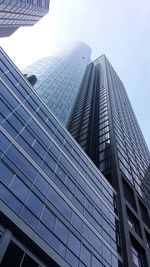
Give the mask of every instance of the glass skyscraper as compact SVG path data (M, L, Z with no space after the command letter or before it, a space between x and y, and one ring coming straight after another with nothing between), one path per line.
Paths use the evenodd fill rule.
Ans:
M80 42L77 42L72 44L70 47L60 54L60 56L56 58L52 57L47 57L40 60L34 63L28 67L23 70L23 73L30 75L35 75L37 79L37 82L34 87L36 91L42 99L47 105L54 113L61 123L66 124L73 106L74 100L75 100L81 85L84 75L85 71L90 59L91 50L92 49L85 44Z
M5 0L1 0L0 3L0 37L7 37L9 36L17 30L21 26L29 26L33 25L41 19L49 10L49 0L16 0L18 1L10 0L11 1Z
M123 84L104 54L93 62L89 64L82 84L81 89L73 109L68 125L69 131L84 150L88 154L95 164L103 173L107 179L117 191L119 214L121 225L121 231L122 247L125 267L130 266L134 266L141 267L150 266L150 176L150 154L129 100Z

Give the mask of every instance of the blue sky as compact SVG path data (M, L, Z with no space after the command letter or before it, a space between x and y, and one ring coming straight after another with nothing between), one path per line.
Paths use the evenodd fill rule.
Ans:
M148 0L59 0L51 0L49 13L33 27L22 28L17 31L11 37L0 39L0 43L3 48L8 54L19 68L23 68L41 57L49 55L56 55L59 50L74 41L82 41L88 44L92 49L92 59L94 59L102 54L106 55L118 74L125 86L134 110L147 143L150 149L150 1Z

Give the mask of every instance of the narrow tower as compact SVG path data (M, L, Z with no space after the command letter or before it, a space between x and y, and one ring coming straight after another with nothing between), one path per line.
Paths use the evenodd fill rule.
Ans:
M96 165L103 173L116 190L118 194L118 204L121 227L121 232L122 246L125 266L140 266L149 266L150 260L149 256L150 228L149 210L150 206L150 175L149 170L150 158L150 154L136 118L126 92L124 86L113 68L106 57L103 55L88 65L88 66L81 89L75 104L68 124L68 128L70 132L81 146L91 158Z

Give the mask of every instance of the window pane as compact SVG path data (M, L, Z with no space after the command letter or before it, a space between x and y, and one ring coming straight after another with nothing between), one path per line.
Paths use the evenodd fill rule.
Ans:
M39 200L37 196L31 192L26 202L27 207L37 216L39 217L41 213L43 205L43 203Z
M74 236L76 235L74 235L70 232L69 234L68 247L72 250L75 255L79 256L80 250L80 241Z
M43 212L42 215L42 220L46 225L46 226L52 230L53 228L54 230L55 221L56 223L56 218L54 214L48 209L45 207Z
M22 219L34 229L36 228L38 221L36 217L26 208L24 207L22 212L21 215Z
M24 202L29 192L29 188L16 176L12 183L11 184L10 188L13 193L21 200Z
M58 237L64 242L67 243L68 237L68 230L63 223L59 220L57 220L56 227L55 228L55 232Z
M2 160L0 163L0 168L1 172L0 179L4 184L8 185L12 178L14 174L9 168Z
M89 250L84 246L82 244L81 251L81 260L83 260L83 261L87 266L91 267L91 254Z
M36 177L35 184L40 191L45 195L47 194L49 186L48 182L43 178L45 177L43 177L38 173Z

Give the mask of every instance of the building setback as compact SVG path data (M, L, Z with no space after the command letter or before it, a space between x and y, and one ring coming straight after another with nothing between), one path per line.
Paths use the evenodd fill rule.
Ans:
M81 85L85 72L87 66L90 60L91 48L85 44L81 42L75 42L61 53L58 58L52 57L47 57L40 60L32 64L23 70L23 73L29 75L36 75L37 81L34 87L36 91L49 108L53 111L55 115L63 125L66 125L73 106L75 100Z
M61 125L53 114L39 97L26 79L7 56L2 49L0 56L1 62L1 119L0 148L1 156L0 179L0 267L16 266L28 267L45 266L63 266L67 267L72 266L93 266L122 267L122 258L121 254L119 222L117 213L116 196L116 192L64 127Z
M93 62L89 64L77 99L68 123L68 129L72 135L101 171L116 190L118 199L119 215L121 226L121 235L124 264L125 267L132 266L143 267L150 266L150 176L150 154L136 118L126 92L124 86L113 68L104 54Z
M9 1L5 0L1 0L0 7L0 37L7 37L9 36L22 26L31 26L35 24L37 22L44 16L48 13L49 9L49 0L16 0L18 1L11 0Z

